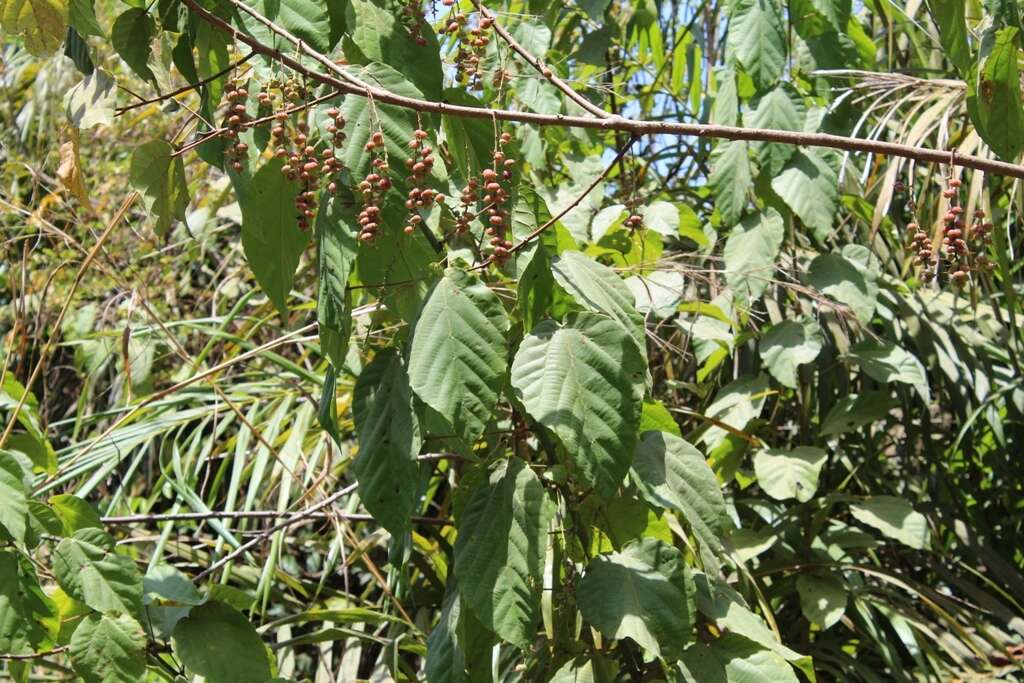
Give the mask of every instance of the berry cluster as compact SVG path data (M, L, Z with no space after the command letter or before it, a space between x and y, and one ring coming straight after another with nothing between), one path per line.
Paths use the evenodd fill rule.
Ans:
M459 209L456 213L456 225L455 230L456 234L461 234L468 231L471 222L475 219L476 215L474 211L478 198L479 181L475 178L470 178L467 182L467 186L461 191Z
M372 163L373 169L358 185L359 191L363 198L364 207L358 217L360 228L358 239L363 242L370 242L374 240L379 231L381 222L381 205L384 195L391 186L391 181L388 175L389 166L382 153L384 146L384 138L382 133L378 131L373 133L370 139L365 145L365 149L374 154Z
M427 41L422 35L422 29L426 23L424 14L420 0L406 0L399 13L399 19L419 46L427 46Z
M509 214L507 206L509 195L507 187L512 178L512 171L517 161L506 156L502 149L511 139L510 133L505 132L500 135L493 156L494 168L484 169L481 174L484 184L483 188L485 193L482 199L488 219L485 231L490 238L494 259L500 263L504 262L509 256L513 244L508 238L508 220Z
M926 282L931 280L934 276L937 259L930 236L919 224L914 215L917 209L916 201L911 191L911 196L907 198L906 209L911 215L911 220L907 224L906 228L911 237L907 248L915 252L914 263L921 267L921 277ZM893 185L896 193L903 194L909 190L903 182L898 181Z
M245 102L248 97L248 90L231 81L227 88L226 95L229 105L225 123L224 135L231 143L225 147L225 155L232 169L238 172L242 171L248 148L247 144L239 140L239 136L249 123Z
M408 222L404 229L405 234L413 233L417 225L423 221L421 210L429 211L435 202L443 203L444 195L438 194L425 183L434 165L433 149L426 142L428 135L426 131L418 128L414 132L414 137L408 143L413 153L405 162L411 173L410 180L411 187L407 194L406 208L410 210L410 214Z
M961 181L955 177L947 180L947 187L943 192L943 196L950 202L943 217L943 238L942 243L945 254L949 262L950 276L953 283L957 286L963 286L968 278L969 266L968 261L970 253L964 234L965 224L963 217L964 208L958 204L958 191L961 186Z
M444 30L458 41L458 49L455 57L457 78L458 82L475 90L482 90L483 86L482 70L481 66L485 56L487 46L491 40L488 34L494 20L488 17L479 17L475 26L471 26L469 19L464 13L457 12Z
M643 217L636 213L631 213L624 222L624 226L629 230L635 230L641 228L643 224Z

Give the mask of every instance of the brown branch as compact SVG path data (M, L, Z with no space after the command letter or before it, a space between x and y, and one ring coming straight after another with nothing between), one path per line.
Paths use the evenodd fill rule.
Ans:
M102 524L114 526L119 525L157 523L171 521L204 521L214 519L236 520L241 519L279 519L293 513L268 510L259 510L255 511L223 511L141 514L122 516L101 517ZM372 515L357 513L342 513L314 512L306 515L301 519L322 519L339 518L355 522L376 521ZM450 520L439 518L411 516L410 520L415 523L443 526L452 524Z
M69 648L66 646L60 646L50 650L41 652L36 652L25 654L0 654L0 660L19 661L31 660L58 654L65 652Z
M402 96L364 82L238 0L227 0L234 6L257 19L275 33L292 43L298 51L324 67L335 76L318 73L277 49L266 46L235 28L229 23L204 9L196 0L182 0L194 13L260 53L311 79L334 87L344 93L372 98L377 103L389 104L418 111L461 117L518 122L542 126L555 126L624 131L637 135L661 134L737 140L772 142L797 146L821 147L912 159L925 163L947 164L951 160L949 151L821 133L807 133L781 130L629 119L613 115L603 118L546 114L455 105ZM975 156L956 154L957 165L997 175L1024 179L1024 166Z
M506 42L508 46L541 74L558 89L578 105L595 116L602 118L609 118L611 114L593 103L575 90L566 82L560 78L539 58L528 51L499 23L494 15L484 7L480 0L472 0L474 5L482 16L490 20L493 30Z

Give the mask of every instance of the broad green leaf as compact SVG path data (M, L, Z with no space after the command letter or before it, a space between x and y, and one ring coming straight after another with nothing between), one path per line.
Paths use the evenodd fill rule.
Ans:
M104 37L105 33L97 20L94 5L94 0L70 0L68 8L68 23L82 36L93 36Z
M73 536L63 539L53 551L53 570L58 582L68 595L103 613L116 612L135 614L141 610L142 592L142 578L132 558L114 552L112 538L100 529L86 528L75 532Z
M717 66L715 70L715 82L717 87L710 114L710 122L714 124L733 126L737 124L739 113L739 103L736 82L736 72L729 66Z
M67 116L72 125L80 129L88 129L98 124L109 125L113 124L116 89L116 83L110 75L101 69L96 69L72 88L65 97L65 105Z
M886 536L917 550L928 549L930 545L930 535L926 518L920 513L915 511L911 505L901 498L884 496L873 496L860 503L850 504L850 514L858 521L874 528Z
M81 529L89 528L104 529L99 514L93 506L83 499L71 494L59 494L49 498L48 502L63 525L64 535L71 536Z
M316 217L316 232L318 251L318 277L317 318L320 330L321 344L329 355L335 367L343 366L352 324L351 315L351 299L347 287L357 253L355 212L335 195L325 192L321 199L321 206Z
M570 314L563 326L551 320L540 323L522 342L512 364L511 380L517 396L532 417L555 434L573 459L583 481L597 489L598 495L606 498L615 492L630 466L636 441L635 430L639 420L646 365L629 336L617 321L591 313Z
M552 272L558 284L569 293L578 304L591 311L603 314L618 322L633 339L640 354L646 359L646 344L643 319L636 309L635 300L629 288L616 272L578 251L563 251L552 263Z
M722 630L736 634L774 652L789 662L801 665L808 659L783 645L762 618L749 609L740 594L723 581L709 579L707 575L700 574L694 577L697 589L697 606L700 612L715 623Z
M927 5L938 30L938 36L943 49L944 56L963 74L969 73L972 61L965 18L966 8L965 0L928 0Z
M637 432L641 435L649 431L659 431L666 432L677 437L681 437L680 428L663 402L655 400L643 402L641 417Z
M746 206L748 192L753 188L747 142L742 140L720 141L715 147L710 156L711 171L708 182L715 200L715 207L721 215L724 224L731 225L738 221Z
M76 673L87 683L132 683L144 679L146 668L146 635L138 621L128 614L93 614L80 621L71 638L69 652L72 665Z
M785 226L782 218L775 209L769 208L762 213L747 215L730 233L723 251L726 280L733 291L743 302L752 303L764 292L774 275L775 263L784 238Z
M796 131L803 130L806 112L803 100L789 84L780 84L759 99L755 109L749 111L744 114L744 123L746 127ZM763 171L767 171L770 177L777 175L798 148L789 144L752 142L755 157Z
M759 352L762 360L770 374L782 385L791 388L797 388L797 372L799 366L813 362L819 355L824 344L819 325L814 321L804 322L793 320L785 320L773 325L759 342Z
M331 26L326 3L313 0L244 0L245 4L263 17L270 20L319 52L327 54L331 47ZM276 47L283 50L294 49L291 44L275 34L262 23L244 11L238 10L238 16L244 29L264 45Z
M681 554L675 547L655 539L645 538L627 545L619 552L598 556L590 562L576 592L578 606L583 618L608 638L619 639L630 638L655 656L673 658L680 656L683 647L693 639L693 630L696 622L695 591L693 578Z
M839 578L830 574L822 575L808 574L804 573L798 576L796 583L801 605L801 610L807 620L822 629L827 629L839 621L845 611L847 602L847 591L845 583Z
M732 382L719 390L710 406L704 411L706 415L737 430L743 430L749 422L759 416L769 392L769 382L763 374L755 377L745 377ZM701 440L710 448L717 446L728 433L724 428L712 425L702 436Z
M349 0L346 9L346 20L353 42L370 62L376 62L401 72L428 98L435 101L440 98L442 89L442 67L439 48L436 37L428 24L420 36L425 39L425 45L420 45L401 22L400 13L386 9L368 0ZM383 83L376 83L385 89L394 90ZM399 144L404 144L409 138L402 138Z
M488 286L471 274L457 269L448 269L442 279L435 285L418 317L412 336L409 354L409 383L419 398L445 418L464 441L472 442L482 434L495 409L507 367L509 321L501 302Z
M549 499L540 480L523 460L513 458L503 462L491 472L487 480L477 486L459 520L454 556L454 567L464 607L472 611L482 624L502 638L524 649L533 641L540 612L540 593L545 554L548 543L548 526L554 514L554 505Z
M424 671L427 680L431 683L463 683L469 680L465 668L465 659L458 642L458 627L461 610L461 597L457 590L453 590L449 587L439 619L428 637ZM449 584L455 581L449 576Z
M556 189L545 188L543 195L549 209L554 216L566 211L559 220L560 224L566 228L579 245L588 240L591 220L599 211L603 202L603 181L598 183L591 192L584 194L587 188L592 184L604 173L607 163L599 154L586 157L572 156L564 159L564 170L568 180L558 184ZM544 188L544 183L537 178L535 187ZM579 198L585 195L581 202Z
M1019 46L1019 27L1008 26L997 31L989 31L983 36L975 78L969 79L968 107L972 120L982 138L996 154L1006 160L1014 160L1024 145L1024 106L1021 99L1018 64Z
M731 52L751 77L758 89L765 90L773 86L783 74L787 55L787 40L782 8L775 0L738 0L731 5L728 35L728 45Z
M548 683L597 683L603 679L595 675L595 667L594 662L591 658L580 657L575 660L571 660L567 662L559 669L555 673Z
M2 387L0 387L0 410L6 410L10 416L20 406L17 415L17 423L26 430L26 434L14 433L7 443L10 450L23 453L39 471L54 472L56 467L56 456L41 424L38 401L31 392L26 392L25 388L15 379L13 373L8 372L4 378ZM23 436L32 441L26 445L21 443Z
M251 179L240 176L233 176L235 187L242 216L242 244L248 263L261 287L282 316L287 318L287 298L293 283L295 271L309 238L308 234L298 228L294 201L299 185L287 180L281 172L281 160L276 158L262 165Z
M645 500L655 506L675 510L682 514L702 544L715 552L722 551L721 539L732 526L718 480L703 456L693 445L681 438L665 432L649 431L642 435L633 464L633 478Z
M25 557L12 550L0 550L0 654L23 654L44 649L54 642L60 626L56 606L43 592L38 582L34 568Z
M410 515L415 510L418 482L418 467L416 459L422 442L419 424L413 404L413 396L400 356L392 349L380 351L358 377L354 390L353 413L360 447L353 465L359 486L360 496L368 511L395 535L410 529Z
M23 481L23 469L8 453L0 453L0 527L6 530L15 541L21 542L25 541L29 499Z
M180 621L175 628L172 640L174 653L191 672L203 676L208 683L264 683L271 678L271 667L265 646L250 622L243 614L227 604L214 600L193 608L188 617Z
M849 432L882 419L898 404L886 392L876 391L861 393L842 397L830 410L821 423L820 432L821 436L827 436Z
M823 294L849 307L862 324L867 324L874 315L878 294L878 286L875 280L845 258L837 254L821 254L814 259L809 266L806 278L806 283L817 289Z
M416 128L416 116L407 109L373 102L363 97L346 97L341 107L346 123L345 128L346 140L338 156L354 178L363 178L369 171L373 154L365 149L365 145L375 131L384 134L387 155L396 161L408 157L407 144ZM423 100L425 94L406 79L403 73L386 64L374 62L352 70L354 76L396 94ZM354 0L361 5L370 4L359 0Z
M203 603L205 598L186 575L170 565L162 564L151 568L143 578L143 603L147 605L162 602L168 602L182 605L195 606Z
M680 663L681 683L798 683L798 679L789 663L780 655L740 635L727 633L710 643L695 643L686 650Z
M621 204L615 204L602 209L595 214L591 222L590 233L590 239L594 242L598 242L609 232L614 229L622 226L623 222L628 215L625 205Z
M651 314L662 319L671 317L676 313L678 304L685 297L687 286L692 283L688 275L679 270L657 270L648 276L631 276L624 281L634 296L636 310L644 315Z
M754 467L759 485L768 495L777 500L795 498L800 502L805 502L811 499L817 490L819 474L827 459L827 453L820 448L801 446L791 450L771 449L763 449L754 455Z
M157 31L155 23L144 8L132 7L121 13L113 23L110 36L111 45L121 58L126 62L133 72L145 80L154 81L155 77L149 65L152 52L151 43Z
M46 56L54 52L65 39L68 16L68 0L3 0L0 4L0 26L5 32L23 37L27 49L35 56Z
M666 201L655 201L639 209L643 220L643 226L656 232L665 237L674 237L678 235L680 224L680 212L676 205Z
M132 156L129 174L131 184L141 195L148 211L156 217L155 231L160 235L166 233L175 220L185 221L189 197L183 162L180 155L176 156L174 148L165 141L159 140L138 146Z
M838 204L838 186L839 154L833 149L801 148L795 152L781 172L773 177L771 187L813 233L817 240L824 241L832 230L833 220Z
M901 347L891 342L877 342L869 340L860 343L850 348L847 358L857 364L871 377L880 383L899 382L914 385L927 384L927 375L924 367L919 359Z

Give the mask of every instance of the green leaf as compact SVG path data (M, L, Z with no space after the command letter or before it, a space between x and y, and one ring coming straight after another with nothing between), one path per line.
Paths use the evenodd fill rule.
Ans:
M775 0L738 0L731 5L727 44L731 52L751 77L760 91L774 86L783 73L787 54L787 41L782 10Z
M502 638L524 649L533 641L540 612L540 596L545 553L548 545L548 526L554 514L554 504L548 499L540 480L524 461L514 458L498 465L474 491L459 520L454 556L454 568L464 605L475 614L482 624Z
M88 616L79 623L71 638L69 652L71 661L76 673L84 679L85 683L133 683L143 679L146 671L146 637L141 625L133 617L126 614L94 614Z
M753 186L749 159L747 142L742 140L720 141L715 147L710 156L711 171L708 182L715 200L715 207L721 215L724 224L731 225L737 222L747 205L747 194Z
M717 88L712 105L710 116L710 122L717 125L735 126L738 122L739 102L736 83L736 72L729 66L717 66L714 71Z
M481 435L496 406L507 366L509 320L501 302L488 286L472 275L462 270L448 269L442 279L435 285L421 311L412 334L409 356L409 380L411 388L421 399L449 422L457 435L467 442L472 442Z
M809 266L806 278L806 283L817 289L823 294L849 307L862 324L867 324L874 315L878 293L878 286L875 280L845 258L837 254L821 254L814 259Z
M860 343L850 348L847 358L858 365L871 377L881 383L899 382L914 385L927 385L927 377L925 369L920 360L904 349L891 342L878 342L869 340Z
M347 5L346 23L349 28L353 42L369 61L381 63L373 66L384 66L405 75L426 98L436 101L440 99L442 88L442 67L439 48L435 34L429 27L420 35L426 40L426 45L419 45L402 24L399 12L387 10L368 0L351 0ZM394 91L384 83L376 83L388 90ZM398 144L404 144L409 138L401 138ZM352 145L351 138L346 144Z
M53 569L58 582L68 595L83 602L98 612L119 612L135 614L141 610L142 588L142 577L131 558L115 553L113 539L102 530L87 528L76 531L73 536L63 539L54 550Z
M743 302L752 303L764 292L774 275L775 263L784 238L785 228L781 215L772 207L761 213L748 215L730 232L723 251L726 280L733 291Z
M1024 107L1021 100L1018 64L1019 42L1017 26L1009 26L994 32L990 31L983 36L975 78L969 79L968 108L973 122L982 138L996 154L1006 160L1014 160L1024 144Z
M161 235L167 232L174 220L185 221L189 197L183 162L180 155L175 156L175 151L171 145L161 139L138 146L132 156L129 176L132 186L141 194L148 211L156 216L155 232Z
M719 552L722 548L721 539L733 525L728 515L726 504L718 480L703 456L692 444L677 436L662 431L648 431L642 435L633 464L633 478L645 500L652 505L680 512L684 517L702 544L712 551Z
M147 605L162 602L168 602L180 605L194 606L202 604L206 600L189 578L179 570L169 565L162 564L151 568L143 578L143 602Z
M901 498L882 495L869 498L863 502L850 505L850 514L858 521L874 528L886 536L917 550L928 549L930 545L930 537L927 521L924 515L915 511L911 505Z
M353 413L359 441L359 449L353 466L359 486L360 496L368 511L395 535L409 529L411 516L417 503L418 467L416 460L422 441L419 425L413 406L413 396L400 356L391 348L378 353L358 377L354 390Z
M802 99L789 84L780 84L759 99L756 108L744 114L744 123L746 127L796 131L803 130L806 113L806 109ZM752 142L755 157L762 169L772 177L778 174L793 155L797 148L790 144L759 142Z
M823 242L830 233L838 203L838 185L839 155L835 150L827 149L802 148L797 150L781 172L773 177L771 183L772 188L807 227L811 228L816 239Z
M191 672L203 676L208 683L264 683L271 678L271 668L266 649L260 637L244 615L229 605L218 601L211 601L192 609L188 617L180 621L175 628L172 640L174 653Z
M53 644L60 626L55 604L43 593L33 568L26 558L13 551L0 550L0 654L23 654L43 649Z
M94 0L70 0L68 8L68 23L82 36L90 36L105 37L105 33L96 18L94 4Z
M791 388L797 388L797 371L799 366L813 362L818 356L824 344L819 325L812 321L785 320L772 326L759 342L759 350L760 356L770 374L782 385Z
M331 47L331 26L326 3L313 0L244 0L245 4L265 18L273 22L319 52L327 54ZM293 46L249 14L240 10L238 16L244 29L265 46L287 50Z
M22 479L23 475L22 467L8 453L0 453L0 527L4 528L15 541L21 542L25 540L28 510L28 496Z
M548 683L597 683L604 679L595 674L595 663L592 658L584 657L578 657L577 659L568 661L559 669L555 673Z
M4 0L0 5L0 27L9 34L22 36L28 51L34 55L42 57L53 53L65 39L68 16L68 0Z
M635 431L640 415L646 365L623 327L613 320L591 313L569 315L564 325L549 320L541 323L523 340L513 362L511 380L517 396L531 416L556 435L576 464L583 482L596 487L599 496L607 497L614 493L629 468L636 440Z
M242 244L248 262L259 284L283 317L287 317L287 297L292 287L295 271L309 238L308 234L298 228L294 202L299 186L287 180L281 172L281 159L275 159L263 165L250 180L236 175L233 179L242 215Z
M120 14L112 25L110 39L113 48L136 74L147 81L154 81L155 77L149 66L152 51L151 42L156 33L156 24L144 8L132 7Z
M676 205L665 201L655 201L650 204L640 208L644 227L653 230L663 236L668 237L674 237L678 234L680 225L680 212Z
M116 89L116 83L110 75L101 69L96 69L72 88L65 97L65 107L68 118L72 125L80 129L87 129L99 124L109 125L113 124Z
M832 408L821 423L820 436L827 436L845 433L885 418L889 411L896 407L897 402L892 399L887 392L877 391L861 393L842 397Z
M801 574L797 579L796 583L801 605L801 610L807 620L822 629L827 629L839 621L845 611L847 600L847 589L844 582L831 574L827 575Z
M348 282L357 254L355 231L354 209L347 206L335 195L325 192L321 199L321 206L316 217L316 232L318 248L318 281L317 314L322 346L329 355L335 367L343 367L352 324L351 313L351 298L348 291Z
M71 536L81 529L90 528L103 529L103 525L96 509L89 502L71 494L60 494L49 498L48 502L61 522L63 526L65 536Z
M802 446L791 450L771 449L763 449L754 455L754 467L759 485L769 496L777 500L795 498L800 502L805 502L811 499L817 490L819 474L827 459L827 453L819 448Z
M429 683L465 683L468 679L465 668L465 657L458 643L458 627L461 609L461 597L457 590L451 590L455 579L449 578L449 587L438 622L434 627L427 640L427 650L424 673Z
M756 377L745 377L732 382L719 390L710 406L705 410L705 414L737 430L743 430L749 422L759 416L769 392L768 380L763 374ZM716 447L729 432L718 426L711 426L700 439L711 448Z
M678 657L686 644L692 640L695 621L695 590L693 578L680 552L672 546L652 538L644 538L625 546L621 552L598 556L590 562L576 592L578 606L583 618L607 637L617 639L630 638L655 656Z
M659 431L668 433L677 437L681 437L680 428L662 401L644 401L641 417L637 432L642 435L648 431Z
M686 650L679 666L684 683L799 683L792 668L782 656L765 648L742 636L728 633L709 643L695 643Z
M551 269L556 281L578 304L591 311L603 314L617 321L632 338L641 355L646 359L646 344L643 319L636 309L634 295L616 272L580 252L564 251L552 261Z
M938 31L938 36L943 49L944 56L963 74L967 74L970 70L972 60L968 39L968 33L965 19L966 5L965 0L928 0L927 4Z

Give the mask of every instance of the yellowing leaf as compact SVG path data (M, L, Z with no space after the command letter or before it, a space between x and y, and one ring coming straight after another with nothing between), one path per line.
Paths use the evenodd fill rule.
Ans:
M79 136L77 130L69 129L69 140L61 144L59 156L60 161L56 174L63 187L69 191L88 211L92 212L92 206L88 196L81 172L79 152Z
M55 51L64 40L67 28L68 10L67 0L0 0L0 24L6 32L20 36L24 39L26 48L34 55L45 56Z

